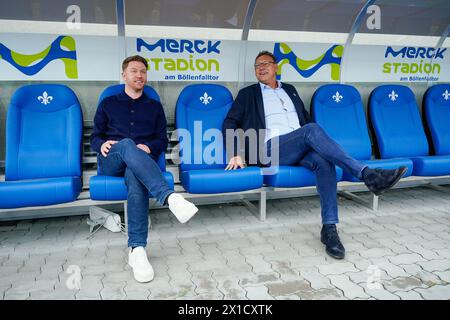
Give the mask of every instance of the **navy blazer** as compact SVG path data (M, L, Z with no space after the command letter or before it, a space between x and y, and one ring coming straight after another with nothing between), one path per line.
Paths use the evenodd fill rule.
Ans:
M266 129L265 116L261 87L259 83L256 83L240 90L235 100L224 121L222 130L225 144L226 136L226 130L229 129L235 130L240 129L246 130L251 129L256 130L257 136L257 150L262 150L264 143L264 137L258 134L260 129ZM294 86L286 83L282 83L282 87L288 95L294 104L299 120L301 126L311 122L311 118L306 110L302 101ZM257 163L251 163L249 158L249 144L246 140L245 147L245 153L244 157L247 165L256 165L261 166L259 159L259 151L257 157ZM233 154L227 156L229 157L239 155L237 148L238 144L235 138L233 145Z

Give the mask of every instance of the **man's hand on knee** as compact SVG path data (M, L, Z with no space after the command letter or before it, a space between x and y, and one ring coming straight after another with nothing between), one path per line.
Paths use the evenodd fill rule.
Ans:
M101 154L105 157L106 157L113 144L117 143L119 141L109 140L105 142L101 145Z
M151 152L150 148L147 145L143 144L138 144L137 147L142 150L148 154L152 153Z
M234 156L236 157L232 157L229 162L225 169L226 170L234 170L240 168L244 168L245 166L243 162L241 157L239 156Z

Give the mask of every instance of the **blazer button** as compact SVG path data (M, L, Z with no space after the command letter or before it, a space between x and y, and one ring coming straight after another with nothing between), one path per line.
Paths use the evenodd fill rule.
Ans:
M133 126L134 124L134 122L130 122L130 125Z

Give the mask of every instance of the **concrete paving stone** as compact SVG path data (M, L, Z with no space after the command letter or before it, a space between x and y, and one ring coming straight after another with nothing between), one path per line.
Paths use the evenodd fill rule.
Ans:
M300 273L296 269L292 268L289 261L285 261L281 260L283 261L271 261L271 269L280 275L280 279L288 281L289 280L297 280L301 278Z
M424 270L418 265L414 264L410 264L408 265L400 265L406 272L413 276L417 278L423 283L427 286L439 285L446 284L444 280L443 282L440 277L437 275L433 273Z
M330 281L334 286L343 291L345 297L350 298L348 299L363 298L369 298L369 296L364 292L363 288L357 285L351 281L347 275L339 274L335 275L330 275L329 277Z
M268 294L273 297L284 296L292 295L300 291L308 291L312 290L311 286L310 286L309 282L303 279L299 279L295 280L292 280L280 282L275 282L269 283L265 285L268 289Z
M125 264L121 264L107 265L100 263L101 264L93 265L80 265L79 267L81 268L83 276L86 275L86 276L91 275L99 275L106 274L112 272L123 271L124 269ZM64 270L67 270L66 266L65 268L64 266Z
M290 261L295 257L299 258L301 257L297 251L290 247L286 248L288 249L277 250L273 252L267 254L263 254L264 259L268 262L277 261Z
M167 275L169 276L171 280L176 279L188 279L192 276L188 270L188 264L186 263L180 263L178 264L169 265L169 267L167 271Z
M406 277L398 277L393 279L387 280L383 282L383 285L385 289L391 292L404 291L409 291L416 288L426 288L427 286L419 279L413 276L408 276Z
M323 255L321 256L310 256L292 257L290 261L291 265L294 269L300 269L306 267L314 267L320 265L325 265L329 263L332 263Z
M224 297L222 293L218 291L217 292L209 293L203 293L189 299L194 300L223 300Z
M377 289L368 289L366 286L364 289L365 293L374 298L378 300L400 300L400 297L397 295L390 292L386 290L381 287L381 289L375 288Z
M418 264L425 270L430 272L439 271L446 271L450 269L450 261L448 260L430 260L428 261L419 262L416 264Z
M430 224L428 225L422 225L421 228L431 233L448 233L448 225L444 224Z
M218 275L214 272L213 277L217 283L217 288L223 295L223 300L241 300L246 299L246 292L239 284L239 279L237 279L235 275L224 276Z
M400 254L392 256L387 256L386 258L392 263L396 265L403 264L412 264L416 263L420 261L428 261L425 259L420 255L416 253L409 253L407 254Z
M436 233L431 233L420 228L413 228L415 229L410 229L410 232L419 236L423 238L427 241L435 240L439 240L439 238Z
M327 288L315 290L304 291L300 291L294 294L296 295L302 300L349 300L343 294L342 290L339 289L333 286L332 288Z
M207 260L199 260L195 262L191 262L190 261L188 270L191 272L195 272L208 271L216 269L221 269L226 264L226 260L210 259Z
M55 290L53 291L39 291L31 292L30 295L30 300L76 300L75 296L76 292L67 290Z
M274 300L274 298L268 293L268 289L267 287L263 285L258 285L260 286L248 286L244 288L247 293L246 294L247 299L252 300Z
M255 245L248 247L244 247L240 250L242 254L246 256L248 255L257 254L261 254L275 252L275 250L273 246L269 244L266 244L262 245Z
M437 249L448 249L448 241L441 239L437 239L439 240L423 241L424 242L419 244L427 249L433 250L434 251Z
M240 278L239 285L242 287L252 286L270 283L271 282L279 282L280 277L278 273L271 271L273 272L261 274L253 274L242 276Z
M413 234L411 234L406 236L396 237L392 238L392 240L401 245L405 245L409 243L416 244L420 244L424 242L426 242L426 240L420 236Z
M257 254L255 255L245 255L245 259L247 263L248 264L252 266L252 271L255 273L269 273L273 271L270 263L266 262L261 254Z
M387 259L383 258L372 258L370 260L375 267L385 271L391 278L404 277L408 277L409 275L404 269L388 261Z
M425 259L428 260L441 259L441 257L435 252L431 250L427 249L426 249L422 246L418 244L405 244L406 247L413 252L417 253Z
M31 283L35 281L37 276L39 276L40 272L39 270L37 271L32 272L12 273L7 276L7 277L2 275L0 278L0 285L19 284L24 284Z
M122 283L127 281L130 280L130 275L128 272L124 271L117 271L113 272L108 272L104 274L106 275L102 278L102 282L103 284L110 283Z
M383 258L383 257L395 255L395 254L391 249L387 248L372 248L368 249L359 251L359 254L364 258Z
M354 264L353 264L349 262L341 261L343 262L336 262L328 264L318 265L317 264L317 269L318 267L320 273L324 275L336 275L343 274L349 272L355 272L359 271L359 270L355 268Z
M126 284L124 283L104 283L104 287L103 288L100 292L101 298L104 300L125 300L127 297L124 288Z
M196 295L197 294L196 289L196 285L188 278L186 279L171 279L169 283L170 287L175 291L177 292L177 294L176 298L187 297L192 297Z
M320 273L316 267L310 267L306 268L303 268L298 270L301 277L307 280L310 284L311 288L315 290L326 289L331 289L335 288L331 284L330 280L325 276Z
M443 284L447 284L450 283L450 270L448 271L437 271L432 274L434 274L438 276L443 282L446 282Z
M396 254L411 253L411 252L406 246L399 244L395 242L391 239L384 238L382 239L378 239L379 245L374 247L383 248L387 248L394 252Z
M56 280L37 280L33 282L21 283L12 283L12 286L10 290L12 290L17 293L27 293L41 290L48 291L52 291L55 285L58 281L58 279L54 279Z
M6 278L10 276L11 275L15 276L18 272L19 266L1 266L0 271L1 269L1 276Z
M370 268L362 271L356 272L350 272L346 274L352 282L359 285L364 288L373 287L378 287L383 284L384 281L392 279L386 272L380 269Z
M229 235L226 233L219 234L215 234L211 233L212 234L206 234L205 236L201 237L197 237L195 238L196 242L198 245L207 244L221 244L232 241L233 242L237 239L231 239Z
M395 295L399 296L401 300L423 300L423 297L418 293L413 290L409 291L398 291L394 292Z
M370 237L370 234L353 234L352 236L352 240L355 241L361 242L366 248L377 248L382 247L380 244L380 239L374 239Z
M217 291L217 286L218 284L212 277L213 272L208 272L204 271L206 272L191 272L192 276L191 278L191 282L196 286L195 290L196 294L206 293L210 292L214 292Z
M446 285L439 285L433 286L429 288L419 288L413 290L417 292L425 299L428 300L450 300L450 285L448 284Z
M14 290L10 289L4 293L4 300L25 300L29 299L30 295L30 293L28 292L18 292Z
M203 244L199 245L200 251L205 257L206 257L214 255L221 255L222 253L218 248L217 244L211 243L207 243L209 244Z

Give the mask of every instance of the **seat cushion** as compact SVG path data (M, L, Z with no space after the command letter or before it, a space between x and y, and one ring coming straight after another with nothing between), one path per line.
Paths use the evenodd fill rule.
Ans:
M269 169L265 169L266 174L264 176L264 184L270 187L286 187L284 188L294 187L315 186L316 184L315 176L313 172L303 167L295 166L281 166L273 168L275 171L270 172ZM342 170L336 167L336 171L337 181L341 180L342 174Z
M368 165L371 168L394 169L395 169L401 166L406 166L408 169L406 173L403 177L407 177L412 175L413 169L413 163L411 159L405 158L394 158L390 159L385 159L363 160L359 160L364 164ZM357 182L361 182L361 180L348 173L344 171L342 180L345 181Z
M0 182L0 208L16 208L34 206L38 206L51 205L61 203L75 201L81 191L81 179L78 177L62 177L58 178L36 179L13 181Z
M123 200L123 201L127 199L127 190L124 177L104 176L98 175L90 178L90 196L92 200ZM169 172L162 172L163 175L170 188L173 189L174 187L174 182L173 175ZM150 193L149 198L153 197Z
M181 182L185 190L190 193L205 194L209 194L231 192L235 192L262 188L263 180L260 167L248 167L241 169L234 170L214 169L190 170L181 172Z
M411 158L414 166L413 175L418 176L431 176L450 175L450 155L448 156L427 156L415 157Z

